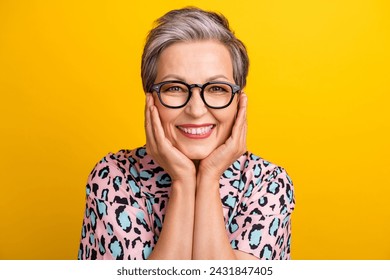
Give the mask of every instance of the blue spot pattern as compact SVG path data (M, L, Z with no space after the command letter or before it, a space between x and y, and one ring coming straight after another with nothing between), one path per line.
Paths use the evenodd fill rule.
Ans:
M279 228L280 224L280 219L278 218L274 218L270 225L269 230L269 234L272 236L276 236L278 228Z
M118 259L147 259L152 251L162 230L165 210L169 202L169 194L172 181L170 177L147 153L145 147L134 150L125 150L116 154L111 154L103 159L89 177L86 193L89 198L86 205L84 221L81 234L83 240L80 244L78 255L79 259L113 258ZM294 206L294 194L291 179L283 169L248 152L234 162L221 176L220 185L221 198L226 229L232 248L250 253L262 259L289 258L291 237L290 230L290 214Z

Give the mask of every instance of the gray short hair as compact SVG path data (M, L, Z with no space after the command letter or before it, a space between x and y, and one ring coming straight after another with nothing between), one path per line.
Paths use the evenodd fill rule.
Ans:
M156 20L155 26L148 34L142 57L141 68L141 75L144 91L149 92L156 79L157 73L157 61L159 56L163 50L175 42L207 40L216 40L226 46L230 53L233 65L233 77L235 81L241 88L245 88L249 65L249 60L245 45L240 40L235 37L234 33L229 27L228 20L222 15L215 12L206 11L193 7L188 7L183 9L173 10Z

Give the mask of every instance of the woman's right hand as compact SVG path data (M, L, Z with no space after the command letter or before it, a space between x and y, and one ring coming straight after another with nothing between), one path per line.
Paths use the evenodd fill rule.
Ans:
M153 97L151 93L146 93L145 118L146 146L148 154L168 173L172 180L172 182L192 182L196 181L196 169L194 163L180 151L172 145L169 139L166 138L160 119L158 110L154 103Z

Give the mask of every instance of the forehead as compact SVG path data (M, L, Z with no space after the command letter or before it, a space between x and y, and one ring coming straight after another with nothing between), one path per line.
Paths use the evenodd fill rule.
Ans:
M225 80L233 81L233 69L231 57L228 49L221 43L214 41L194 41L192 42L180 42L172 44L161 53L157 62L157 73L156 82L174 78L183 80L187 82L195 83L206 82L212 77L217 76L223 76L227 78Z

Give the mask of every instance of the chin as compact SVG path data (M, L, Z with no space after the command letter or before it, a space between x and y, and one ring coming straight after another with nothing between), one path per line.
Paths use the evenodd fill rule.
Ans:
M190 159L193 160L202 160L204 159L211 154L212 150L207 150L200 148L198 149L194 149L188 150L190 149L181 150L182 153Z

